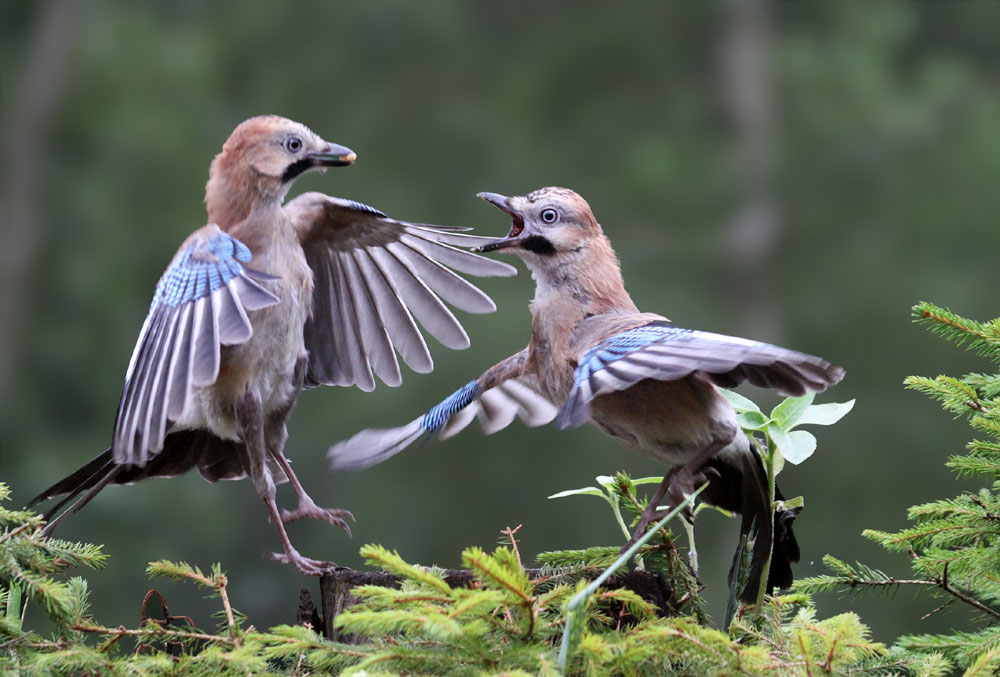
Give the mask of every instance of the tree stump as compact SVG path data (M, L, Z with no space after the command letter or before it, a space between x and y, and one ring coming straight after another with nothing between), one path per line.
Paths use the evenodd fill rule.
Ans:
M296 619L301 623L309 623L327 639L348 644L359 644L367 640L364 636L353 634L340 634L335 627L335 620L338 614L357 603L358 599L351 594L351 588L360 585L374 585L391 588L399 588L402 580L400 576L383 572L365 572L344 568L320 578L321 611L317 611L307 590L303 587ZM632 591L654 606L661 617L674 616L677 611L670 606L671 591L661 574L642 570L635 570L610 578L601 589L625 588ZM447 584L453 587L470 587L475 579L470 570L443 570L444 578ZM528 569L529 578L533 580L552 575L552 570ZM602 572L580 572L579 578L594 579Z

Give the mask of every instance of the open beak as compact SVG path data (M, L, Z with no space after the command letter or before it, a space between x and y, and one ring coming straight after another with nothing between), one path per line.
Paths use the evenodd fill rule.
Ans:
M485 245L478 247L473 250L479 252L489 252L518 246L520 242L519 237L524 229L524 220L522 216L514 211L510 206L508 197L496 193L486 192L480 192L476 196L495 206L511 217L512 221L511 229L506 237L498 239Z
M309 154L309 158L314 161L315 166L326 167L338 167L347 166L353 164L357 157L356 153L348 148L337 144L329 143L327 148L322 151Z

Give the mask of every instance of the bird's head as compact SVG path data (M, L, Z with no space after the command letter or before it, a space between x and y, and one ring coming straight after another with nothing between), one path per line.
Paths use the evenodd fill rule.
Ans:
M573 257L596 238L603 239L603 234L587 202L573 190L556 187L546 187L523 196L506 197L495 193L481 192L478 197L496 206L511 217L513 223L507 236L479 248L481 252L502 251L518 254L531 268L553 266Z
M310 170L351 165L356 160L356 154L348 148L324 140L304 125L280 116L268 115L251 118L243 122L233 131L212 163L206 193L206 201L212 221L222 221L211 212L245 217L245 212L257 200L282 200L296 177ZM228 224L219 223L225 228Z
M585 312L637 311L624 288L618 260L587 202L577 193L566 188L546 187L523 196L506 197L495 193L484 192L477 195L512 217L512 225L508 235L473 250L483 252L509 252L519 255L531 271L536 283L536 301L554 295L564 297L568 294Z

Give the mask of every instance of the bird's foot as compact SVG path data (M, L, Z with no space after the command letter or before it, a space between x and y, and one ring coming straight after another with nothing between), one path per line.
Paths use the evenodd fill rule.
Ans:
M315 560L302 556L298 551L293 548L289 548L288 552L282 553L271 552L270 558L274 561L294 566L302 575L319 577L332 572L338 568L337 564L332 562Z
M355 520L354 515L347 509L328 509L319 507L311 499L305 498L300 501L296 510L279 509L279 515L282 523L286 524L303 519L312 519L327 522L343 529L350 535L351 530L345 519Z
M658 511L669 511L682 504L688 495L694 493L695 489L709 480L719 478L719 473L712 467L703 467L693 471L684 465L671 471L665 479L667 486L667 495L670 499L668 507L661 507L653 500L644 510L636 527L633 532L631 538L620 548L620 554L624 554L631 547L645 534L649 525L657 522L665 517L666 512L657 514ZM694 512L689 504L683 509L681 516L693 525L694 519Z
M667 495L669 499L669 504L671 509L679 505L699 487L709 481L720 477L719 472L714 468L706 466L693 470L686 466L682 466L671 472ZM694 514L690 504L684 508L682 515L688 522L693 524Z

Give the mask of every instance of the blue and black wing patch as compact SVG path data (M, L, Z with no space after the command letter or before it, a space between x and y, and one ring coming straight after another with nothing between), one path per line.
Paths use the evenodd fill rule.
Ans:
M676 327L667 322L658 321L621 332L603 340L583 355L575 371L573 387L557 418L557 425L562 428L576 427L589 420L591 400L601 395L626 389L645 379L668 381L681 379L697 371L706 373L717 386L734 387L746 380L757 386L774 389L786 396L800 396L809 391L820 391L840 381L844 374L842 369L820 358L769 344L735 337Z
M433 407L424 415L399 428L363 430L349 439L332 446L328 453L332 469L339 471L357 471L382 462L400 452L421 437L428 439L436 432L441 440L453 436L469 425L477 417L485 434L491 434L506 427L518 416L530 427L540 426L552 420L557 412L557 408L537 392L535 378L528 376L505 381L490 389L483 390L478 381L472 381Z
M213 225L199 232L176 256L160 280L131 358L115 422L112 447L115 463L142 466L162 448L168 423L179 419L186 408L192 386L206 386L215 382L219 371L221 346L243 343L251 337L253 329L246 313L278 303L278 299L264 285L274 277L246 268L252 255L246 246Z

